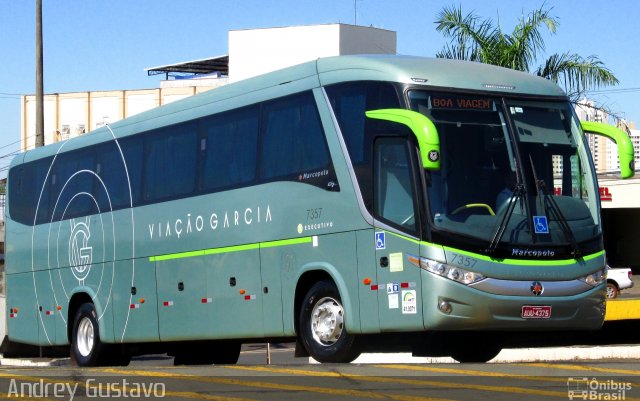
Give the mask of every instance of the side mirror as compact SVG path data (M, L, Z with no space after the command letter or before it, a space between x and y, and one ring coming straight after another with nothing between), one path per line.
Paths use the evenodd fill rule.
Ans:
M581 121L581 126L584 132L590 133L607 137L614 141L617 145L621 173L621 177L624 179L633 177L635 173L634 156L634 151L633 144L627 133L618 128L607 124L589 121Z
M422 114L414 111L402 109L381 109L364 112L368 118L384 120L399 123L409 127L417 139L422 161L423 168L431 170L440 170L440 151L439 136L436 127L429 118Z

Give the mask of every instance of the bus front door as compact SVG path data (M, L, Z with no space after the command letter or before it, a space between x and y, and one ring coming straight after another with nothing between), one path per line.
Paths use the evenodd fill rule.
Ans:
M373 201L376 220L375 231L376 262L380 327L382 331L395 330L419 330L423 328L420 295L420 268L410 261L419 259L419 242L410 233L417 233L416 204L416 189L409 143L405 137L383 137L376 140L374 150L374 190Z

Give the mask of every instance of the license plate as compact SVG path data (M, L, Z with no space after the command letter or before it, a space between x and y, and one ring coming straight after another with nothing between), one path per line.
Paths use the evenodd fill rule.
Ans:
M525 319L547 319L551 317L551 306L530 306L526 305L522 306L521 317Z

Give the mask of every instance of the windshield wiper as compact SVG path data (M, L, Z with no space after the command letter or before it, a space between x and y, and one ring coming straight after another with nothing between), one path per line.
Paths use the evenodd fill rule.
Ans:
M565 236L571 245L572 250L571 255L575 258L580 257L581 253L573 232L561 210L555 201L554 197L548 193L544 180L539 180L537 174L534 163L530 154L529 158L533 174L538 198L542 192L544 202L543 206L545 211L546 212L557 221Z
M526 192L524 184L520 181L515 186L512 197L508 201L508 206L499 224L487 249L485 249L485 253L490 255L490 254L494 253L505 232L509 222L512 216L518 201L523 202ZM521 209L524 207L521 203Z

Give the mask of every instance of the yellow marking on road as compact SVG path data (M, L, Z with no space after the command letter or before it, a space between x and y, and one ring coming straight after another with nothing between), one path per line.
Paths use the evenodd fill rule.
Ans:
M497 372L450 368L434 367L411 365L395 365L372 365L376 367L388 369L408 370L417 371L423 371L437 373L444 373L490 377L511 378L532 381L543 381L562 382L566 383L567 378L538 376L534 376L522 374L517 374Z
M605 320L608 321L621 320L640 319L640 299L614 299L606 301L606 309Z
M228 369L259 371L265 372L324 377L335 377L346 378L370 382L403 384L436 387L451 389L479 390L493 392L517 394L540 396L560 397L566 399L567 395L567 391L557 391L508 386L492 386L488 385L448 382L442 382L420 379L415 379L391 378L377 376L373 377L366 376L332 372L322 372L310 371L299 369L256 367L251 366L224 366ZM634 398L627 397L626 400L631 401L640 401L640 398Z
M606 368L594 366L585 365L567 364L563 364L531 363L526 363L522 366L528 366L562 370L567 370L584 371L606 373L614 373L628 375L640 375L640 370L634 370L611 368Z
M148 377L157 377L178 379L220 384L273 389L284 391L295 391L325 394L333 396L341 396L356 397L387 400L392 399L402 401L452 401L452 400L440 398L380 393L380 391L367 391L298 385L255 381L216 377L210 377L180 374L176 374L152 371L136 370L126 370L105 368L100 370L103 372L127 375L132 375ZM343 378L352 376L333 373L336 377ZM326 372L327 376L331 376L332 372ZM354 378L361 378L354 375ZM381 380L375 380L377 383Z

